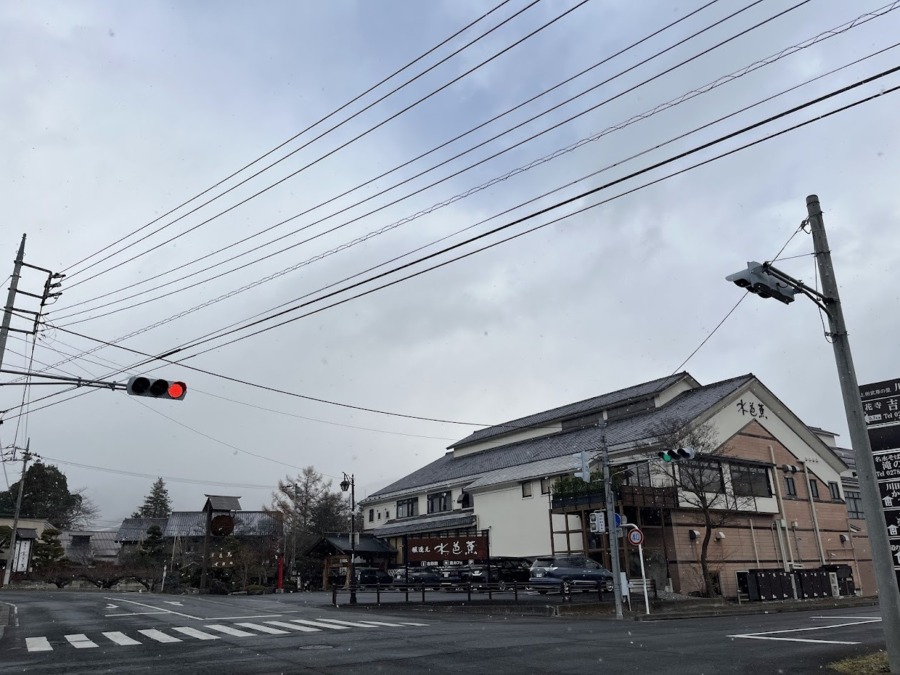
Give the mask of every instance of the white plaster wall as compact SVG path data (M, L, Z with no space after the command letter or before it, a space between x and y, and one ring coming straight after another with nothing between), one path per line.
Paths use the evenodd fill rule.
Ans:
M522 498L520 483L504 486L481 492L474 493L475 512L477 516L479 529L490 529L491 556L531 556L549 553L551 548L550 537L549 506L548 496L540 494L540 480L533 480L533 497Z

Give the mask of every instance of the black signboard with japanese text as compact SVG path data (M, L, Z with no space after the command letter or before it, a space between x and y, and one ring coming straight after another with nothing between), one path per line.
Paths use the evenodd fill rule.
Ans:
M433 562L454 561L463 562L471 560L478 561L487 559L489 555L488 550L488 537L481 535L462 535L453 537L408 537L407 544L407 559L411 562Z
M873 453L876 471L876 478L879 482L900 480L900 450L889 452Z

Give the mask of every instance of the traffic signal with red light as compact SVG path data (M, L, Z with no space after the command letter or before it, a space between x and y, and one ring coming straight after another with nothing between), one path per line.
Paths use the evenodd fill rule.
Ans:
M179 381L171 381L163 379L152 379L145 376L133 376L128 381L126 388L127 394L135 396L143 396L163 399L178 400L183 400L186 394L187 388L186 383Z

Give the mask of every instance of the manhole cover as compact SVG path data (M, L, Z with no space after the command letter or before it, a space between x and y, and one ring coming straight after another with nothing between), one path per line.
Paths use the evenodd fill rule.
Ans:
M298 648L301 650L320 650L331 649L334 647L330 645L320 644L313 644L311 645L305 645Z

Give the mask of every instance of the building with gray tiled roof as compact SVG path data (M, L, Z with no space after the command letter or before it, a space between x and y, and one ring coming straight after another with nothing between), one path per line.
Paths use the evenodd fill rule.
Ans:
M735 515L743 524L735 530L725 526L715 532L716 551L730 559L716 573L726 594L736 595L735 570L768 565L786 570L825 564L853 565L858 585L875 592L864 543L847 538L848 518L840 476L849 469L823 430L807 426L751 373L702 386L687 373L680 373L522 417L476 431L451 445L443 456L380 489L360 502L365 531L387 540L397 551L401 564L412 549L423 565L462 560L465 556L445 557L454 546L440 547L441 554L421 555L422 548L433 551L434 538L455 543L478 536L488 539L490 555L532 557L562 552L586 554L606 564L609 557L605 536L591 534L586 526L590 512L602 508L602 482L600 499L564 502L562 485L571 485L583 453L596 470L604 437L614 471L622 473L617 490L617 508L644 530L647 565L658 584L684 591L696 589L698 514L675 485L682 467L663 463L658 456L666 432L708 426L717 440L716 452L700 459L722 478L720 492L731 496ZM625 570L637 553L625 546Z

